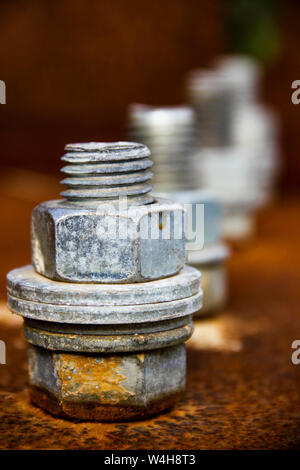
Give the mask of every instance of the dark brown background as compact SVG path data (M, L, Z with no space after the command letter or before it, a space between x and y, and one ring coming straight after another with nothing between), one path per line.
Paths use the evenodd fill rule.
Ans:
M181 103L184 99L183 82L186 72L194 67L207 65L218 54L228 51L224 17L225 0L156 0L149 1L127 0L55 0L51 1L11 0L0 3L0 78L7 84L7 104L0 107L1 166L56 172L60 169L59 158L66 142L85 140L111 140L124 138L127 105L134 101L162 104ZM291 103L291 82L300 78L300 58L297 48L299 43L300 3L296 0L280 3L279 25L282 41L282 50L277 62L268 68L264 82L264 98L279 110L282 122L282 144L285 169L280 187L285 191L299 191L300 166L298 142L300 108Z

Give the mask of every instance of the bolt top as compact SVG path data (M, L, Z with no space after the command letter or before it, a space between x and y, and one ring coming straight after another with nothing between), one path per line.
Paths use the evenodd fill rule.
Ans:
M171 106L163 106L157 107L144 104L134 103L129 108L129 119L133 125L144 126L148 126L156 128L160 128L162 126L192 126L194 123L194 112L192 108L185 105Z
M62 158L63 161L81 163L85 162L120 161L134 160L149 157L151 153L147 146L139 143L131 142L96 142L78 143L68 144L64 147L67 152Z
M223 84L221 81L221 77L217 74L215 70L211 69L196 69L189 72L187 76L187 85L190 92L203 92L207 93L210 92L215 94L220 92L220 88Z
M257 85L261 75L261 68L259 64L252 58L240 55L233 55L225 56L218 56L215 62L217 68L216 70L222 77L230 79L234 83L242 83L246 85Z

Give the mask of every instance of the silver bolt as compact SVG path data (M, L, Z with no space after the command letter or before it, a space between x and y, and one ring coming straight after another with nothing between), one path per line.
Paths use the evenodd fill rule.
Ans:
M155 191L174 190L180 189L185 190L195 187L196 183L190 170L190 159L195 147L196 141L195 116L193 110L187 106L160 107L156 107L140 104L136 104L129 107L129 133L131 138L141 141L150 148L155 170L153 181Z
M276 125L272 114L258 100L261 71L257 63L251 59L239 56L228 56L217 59L212 70L196 70L189 74L187 81L187 91L189 102L196 112L199 138L198 149L193 155L193 171L198 177L200 187L214 192L222 204L224 219L223 234L226 238L240 240L250 237L254 228L254 212L268 203L272 193L272 188L278 168L276 140Z

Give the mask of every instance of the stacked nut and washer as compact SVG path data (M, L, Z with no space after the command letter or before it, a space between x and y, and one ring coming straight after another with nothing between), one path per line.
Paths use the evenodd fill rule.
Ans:
M7 275L8 301L10 309L24 318L24 334L29 344L29 385L31 401L53 414L71 418L108 421L136 419L157 413L174 405L185 389L186 362L185 342L193 332L192 315L201 308L202 296L199 270L184 265L185 257L185 243L183 238L176 237L176 224L184 219L182 205L151 196L149 148L138 143L118 142L114 143L91 143L66 145L66 153L61 159L68 164L62 170L67 176L63 182L68 188L61 194L66 198L42 203L34 209L32 216L32 265L13 270Z

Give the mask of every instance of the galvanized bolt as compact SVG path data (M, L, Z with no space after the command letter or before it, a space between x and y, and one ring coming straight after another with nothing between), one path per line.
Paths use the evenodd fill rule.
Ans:
M189 246L187 258L189 263L201 271L202 277L202 286L204 293L203 308L196 314L199 316L214 313L222 309L226 303L227 297L227 274L225 264L229 251L221 239L221 224L222 220L220 203L212 192L201 190L201 182L198 177L199 173L194 171L193 167L195 138L195 119L191 108L186 106L158 107L136 104L129 107L129 126L130 134L133 139L138 139L149 146L154 160L154 167L157 171L154 183L157 196L188 205L190 210L186 211L187 223L192 228L191 232L199 228L204 231L203 244L199 246ZM204 212L204 224L198 221L197 205L202 205Z
M187 80L187 92L189 102L196 112L199 141L198 151L195 152L192 164L193 172L197 176L202 188L214 191L221 202L223 210L223 236L233 240L241 240L250 237L254 229L254 212L266 205L272 197L272 191L278 168L277 126L275 114L258 101L259 80L261 73L260 67L251 59L238 56L220 57L211 70L196 70L190 73Z
M201 308L200 271L184 265L184 238L176 239L176 221L184 219L182 206L151 196L149 149L141 144L119 142L110 144L96 143L68 145L63 160L69 163L63 170L67 175L65 199L43 203L34 210L32 220L33 265L13 270L7 275L8 303L11 310L24 317L24 334L29 344L29 388L32 402L53 414L69 418L108 421L121 421L149 416L171 407L185 391L185 342L193 332L192 315ZM108 226L117 221L117 226L129 225L127 237L108 237L107 232L102 230L109 220ZM150 233L158 233L158 237L141 238L145 221ZM129 210L118 204L119 196L129 199ZM169 238L161 236L165 225L169 225Z
M195 118L193 109L187 106L172 106L156 107L143 104L132 104L129 109L129 133L131 138L139 140L150 148L155 170L153 179L154 191L177 190L188 190L192 187L196 187L197 183L194 178L189 161L196 144L196 135Z

